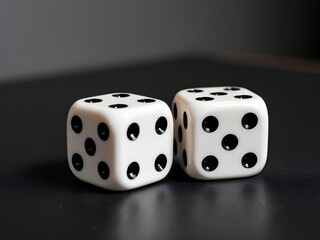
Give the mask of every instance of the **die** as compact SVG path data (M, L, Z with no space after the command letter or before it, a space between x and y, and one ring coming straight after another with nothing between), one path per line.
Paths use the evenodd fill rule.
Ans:
M112 190L127 190L143 186L163 179L168 173L172 165L173 159L173 148L172 144L173 134L173 123L172 114L167 104L160 100L129 93L114 93L77 100L70 108L67 119L67 146L68 164L73 174L79 179L100 187Z
M237 87L207 87L205 88L196 88L179 91L175 96L173 102L174 132L174 158L181 166L188 175L194 178L203 180L235 178L252 176L258 174L265 166L267 157L268 139L268 114L266 105L264 101L261 97L245 88Z

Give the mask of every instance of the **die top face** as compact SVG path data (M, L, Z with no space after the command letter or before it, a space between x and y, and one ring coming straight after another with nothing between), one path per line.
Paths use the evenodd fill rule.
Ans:
M74 116L88 120L85 121L95 121L91 124L88 124L93 126L89 131L93 132L98 123L95 119L103 119L101 121L105 122L114 136L121 136L125 133L128 138L134 141L146 125L156 122L154 127L156 132L162 132L163 128L172 127L172 122L171 111L167 104L160 100L130 93L113 93L93 97L80 99L73 104L69 111L68 118L69 122L73 120ZM73 129L72 123L68 125L68 129L71 130L70 126L72 126L72 133L76 133L77 129ZM126 125L130 122L130 126Z
M222 87L216 87L192 88L183 90L177 93L176 98L178 98L190 107L197 108L202 105L204 106L213 104L218 105L230 105L234 106L235 105L250 104L250 102L257 102L263 101L261 97L249 90L245 88L240 87L220 86Z
M124 111L128 112L135 111L138 109L149 107L151 108L158 105L162 105L165 103L160 100L139 95L130 93L112 93L110 94L100 95L92 97L80 99L81 100L76 101L74 105L76 105L81 108L90 109L94 111L98 111L109 112L113 114L118 114L118 113L122 114Z

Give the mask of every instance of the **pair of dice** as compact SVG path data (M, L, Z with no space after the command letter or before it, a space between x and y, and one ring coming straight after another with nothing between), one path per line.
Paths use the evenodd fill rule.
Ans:
M263 99L256 94L244 88L235 87L189 88L178 92L174 99L171 112L167 104L160 100L128 93L117 93L98 96L78 100L74 103L69 111L67 122L67 136L68 162L72 172L77 178L100 187L112 190L127 190L139 187L161 180L168 174L173 162L173 157L177 161L188 175L194 178L205 180L235 178L252 176L260 172L266 164L268 140L268 112Z

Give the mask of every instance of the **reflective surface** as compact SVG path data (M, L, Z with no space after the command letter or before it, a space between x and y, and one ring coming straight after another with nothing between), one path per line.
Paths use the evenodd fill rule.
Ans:
M57 77L49 77L44 81L33 80L28 82L0 85L0 132L1 136L0 153L1 164L0 171L0 194L1 212L0 239L32 238L37 239L287 239L319 239L320 207L320 170L319 151L320 139L318 135L320 131L319 95L320 83L320 75L223 64L206 59L187 58L160 63L115 70L111 70ZM175 164L167 178L161 182L131 191L123 192L106 191L77 180L68 168L66 157L65 125L68 109L74 101L80 98L111 92L126 91L162 99L170 105L174 95L180 89L219 85L242 86L255 92L264 98L268 107L270 119L269 153L266 167L259 175L250 178L218 181L198 181L190 178Z

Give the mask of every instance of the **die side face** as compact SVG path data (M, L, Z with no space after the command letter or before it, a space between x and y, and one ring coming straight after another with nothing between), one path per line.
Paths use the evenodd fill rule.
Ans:
M268 115L266 106L262 98L247 89L235 87L219 87L215 88L203 88L182 90L176 96L173 105L173 112L176 104L177 111L181 113L175 121L175 135L179 137L179 126L183 124L183 113L187 111L189 124L188 129L182 128L182 135L185 140L180 144L178 144L177 151L175 158L187 173L192 177L200 179L215 179L234 178L251 176L260 172L263 168L266 162L268 135Z
M132 94L122 93L120 94L110 94L84 99L78 100L71 108L68 115L67 125L68 151L68 161L71 169L75 176L82 180L101 187L113 190L125 190L140 187L163 179L168 173L172 164L172 143L173 125L171 113L169 107L163 102L159 100ZM78 116L83 121L82 126L82 131L78 134L72 125L72 120L74 116ZM85 143L88 138L91 138L95 144L96 153L92 155L92 150L87 151ZM77 152L82 158L82 170L77 164L81 166L72 156ZM87 147L90 146L90 141L87 141Z
M193 156L195 148L193 147L195 138L191 137L194 135L194 130L192 126L194 126L194 118L192 117L191 110L188 106L186 102L185 102L180 98L175 98L172 109L174 122L174 130L173 151L174 159L178 162L181 167L186 170L194 168L194 161L191 161L191 156Z
M173 158L172 153L173 123L170 109L165 105L159 104L155 104L148 109L144 108L136 109L134 115L124 121L127 125L124 129L119 129L119 135L125 135L125 138L118 138L117 143L115 147L118 165L116 170L119 184L127 188L133 188L151 183L163 179L168 173L171 167ZM122 169L128 169L125 171Z
M67 138L68 162L71 170L76 177L84 181L101 187L108 188L116 184L113 172L109 170L114 168L115 163L113 160L115 152L113 147L115 144L115 135L110 127L108 118L105 114L94 111L88 106L81 106L82 104L78 102L69 111L67 123ZM99 126L106 126L104 132L100 127L100 131ZM99 131L101 136L99 136Z

